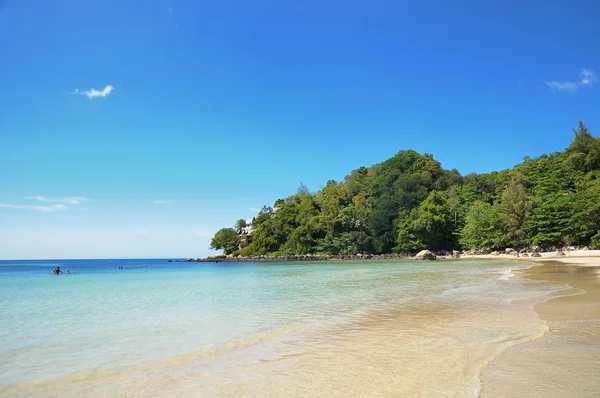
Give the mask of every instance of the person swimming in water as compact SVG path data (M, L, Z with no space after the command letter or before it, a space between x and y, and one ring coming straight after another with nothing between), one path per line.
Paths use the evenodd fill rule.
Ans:
M54 274L58 275L63 273L60 269L60 268L58 265L57 267L54 271L53 270Z
M70 274L70 270L68 270L67 269L66 274Z

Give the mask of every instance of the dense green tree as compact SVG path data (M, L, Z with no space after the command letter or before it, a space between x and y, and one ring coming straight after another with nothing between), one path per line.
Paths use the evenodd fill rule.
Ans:
M239 219L236 223L234 228L236 232L240 233L243 228L245 228L246 224L246 220L242 219Z
M318 195L318 201L320 208L323 222L329 235L334 236L336 228L341 219L341 211L343 207L342 201L344 196L344 185L330 179L327 184Z
M475 201L469 208L465 217L465 224L460 233L459 243L466 249L484 248L489 249L493 249L501 246L504 229L500 214L499 206L482 201Z
M401 252L410 252L419 250L424 248L435 250L446 248L450 248L452 229L452 220L447 203L445 193L438 191L432 191L424 201L415 209L411 211L409 216L404 218L403 222L399 225L397 241L396 251Z
M593 236L600 230L600 177L600 169L588 174L585 179L579 182L576 186L575 192L571 195L570 208L571 217L569 223L569 242L576 244L586 244L591 241Z
M570 160L577 169L582 171L587 172L600 168L600 139L592 136L582 121L579 120L578 129L573 129L575 136L573 141L565 151L570 155Z
M501 199L501 203L499 206L499 214L504 226L504 233L502 237L502 243L506 246L518 246L526 244L526 235L523 229L523 225L526 218L529 214L531 210L531 204L526 195L526 191L524 186L517 178L513 178L503 193Z
M530 192L532 208L529 216L524 222L523 227L528 239L529 244L544 246L558 245L566 243L569 228L570 212L570 205L577 173L570 167L565 153L556 153L548 156L544 155L537 159L530 160L524 163L520 169L531 186Z
M210 248L214 250L219 250L223 249L225 254L229 254L232 253L238 249L237 245L238 243L238 236L235 230L231 228L222 228L221 230L217 231L211 241Z
M421 249L482 248L498 249L509 246L534 245L551 246L569 244L600 246L600 139L592 136L585 125L580 121L572 142L564 151L533 158L527 158L510 170L461 176L456 170L445 170L430 154L420 154L411 150L403 150L384 162L354 170L340 182L331 180L319 191L312 193L302 183L295 194L275 201L273 206L264 206L254 220L251 245L236 252L240 254L370 253L413 252ZM225 248L219 238L214 245ZM230 243L228 251L235 250ZM242 224L239 220L236 229Z
M591 242L590 246L592 249L599 250L600 248L600 229L597 234L596 234L591 238Z

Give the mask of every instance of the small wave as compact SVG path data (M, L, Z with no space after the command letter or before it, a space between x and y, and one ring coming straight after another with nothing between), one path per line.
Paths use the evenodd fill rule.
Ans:
M132 366L102 367L76 371L53 377L33 380L25 380L10 384L0 385L0 396L30 395L34 393L55 393L60 390L71 394L75 391L83 391L94 385L102 383L114 383L125 377L132 377L145 378L149 372L166 372L177 369L201 360L217 356L223 356L235 351L241 350L273 340L297 330L296 328L282 328L254 333L243 338L218 345L211 346L194 352L136 364Z
M509 269L502 272L500 277L497 279L507 281L511 278L515 276L515 273L511 272L513 271L513 269Z

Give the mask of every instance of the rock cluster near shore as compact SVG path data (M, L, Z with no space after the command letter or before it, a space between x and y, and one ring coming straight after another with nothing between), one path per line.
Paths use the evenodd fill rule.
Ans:
M540 257L540 252L552 252L558 255L565 255L565 252L577 251L579 250L586 251L591 249L586 246L576 246L554 247L549 247L531 246L533 247L515 248L507 248L501 251L486 249L473 249L462 252L462 254L471 256L484 255L498 256L503 255L518 257Z
M244 256L222 255L217 255L204 258L198 258L183 260L169 260L169 262L263 262L270 261L277 262L300 261L334 261L363 260L394 260L407 259L430 260L436 260L436 258L442 258L455 259L460 257L460 251L456 251L448 252L444 250L436 252L425 250L415 256L410 254L365 254L341 255L318 255L310 254L302 255L268 256L263 255L257 256Z
M257 256L243 256L221 255L212 256L200 259L189 259L183 261L190 262L257 262L272 261L276 262L295 261L307 261L358 260L374 260L397 259L409 259L413 256L400 254L387 254L375 255L371 254L339 255L319 255L307 254L305 255L268 256L263 255Z
M389 260L412 259L420 260L455 259L465 256L469 257L474 256L530 257L542 257L540 252L551 252L558 256L564 256L566 252L576 251L580 250L585 251L590 250L589 247L581 246L555 247L548 247L544 248L537 246L523 248L507 248L502 251L494 251L487 249L476 249L464 251L455 250L451 251L442 250L434 252L429 250L423 250L416 255L406 254L364 254L340 255L316 255L312 254L300 255L272 256L261 255L259 256L245 256L219 255L202 258L190 258L186 260L167 260L170 262L265 262L270 261L274 262L309 261L380 260Z

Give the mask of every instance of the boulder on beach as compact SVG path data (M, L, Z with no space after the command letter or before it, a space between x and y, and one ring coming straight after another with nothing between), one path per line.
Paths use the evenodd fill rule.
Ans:
M436 260L436 256L429 250L422 250L415 256L415 260Z

